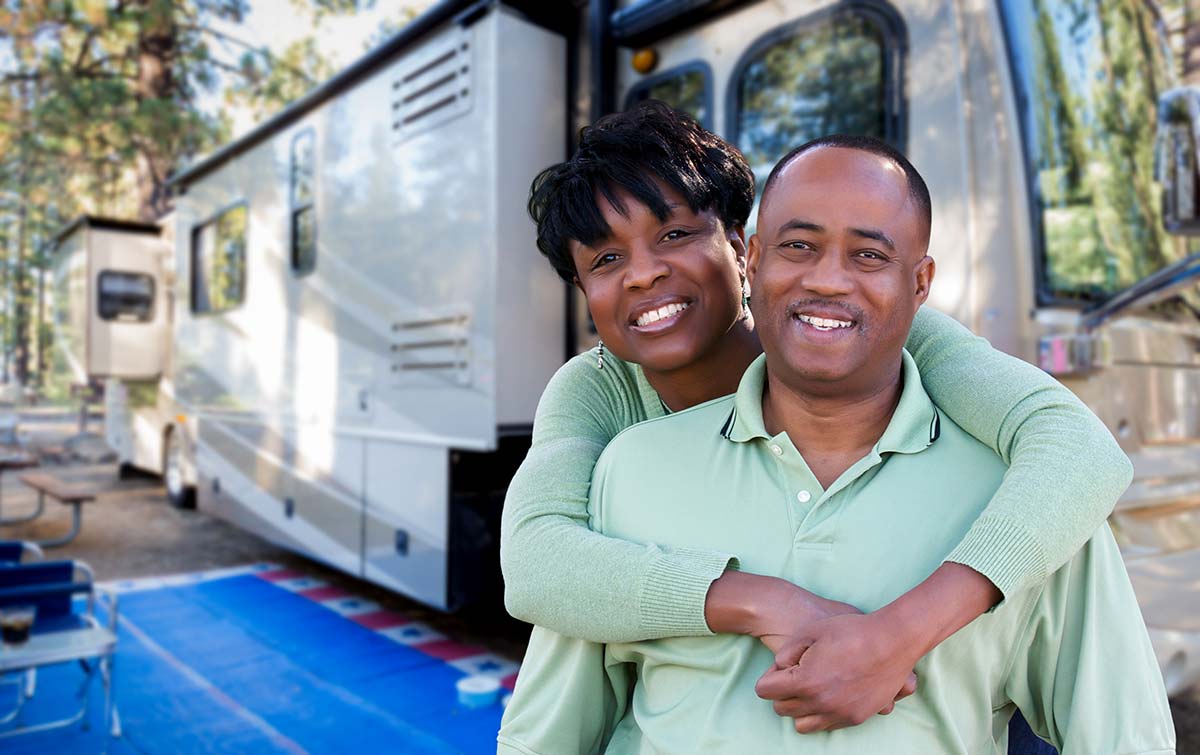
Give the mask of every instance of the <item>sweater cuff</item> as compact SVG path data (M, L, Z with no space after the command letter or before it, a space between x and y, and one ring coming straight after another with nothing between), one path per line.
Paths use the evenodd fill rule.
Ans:
M1005 600L1026 587L1044 581L1049 574L1040 541L1022 525L1008 517L984 515L977 520L960 543L944 560L966 565L988 578L1001 592Z
M739 566L735 556L697 549L677 548L664 552L652 563L643 583L639 598L640 618L647 639L681 636L712 636L704 616L704 607L710 585L727 570Z

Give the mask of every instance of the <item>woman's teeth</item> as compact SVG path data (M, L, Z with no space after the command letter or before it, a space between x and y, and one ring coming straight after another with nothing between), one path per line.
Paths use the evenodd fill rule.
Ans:
M797 316L801 321L811 325L818 330L826 331L836 329L847 328L853 326L853 321L846 321L816 317L802 314Z
M670 304L642 314L636 320L636 325L640 327L672 316L688 308L691 304L685 303L679 304Z

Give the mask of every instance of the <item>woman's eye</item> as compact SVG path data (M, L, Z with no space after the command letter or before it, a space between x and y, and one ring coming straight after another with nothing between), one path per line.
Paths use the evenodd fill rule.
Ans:
M619 257L613 253L609 253L599 256L594 260L590 269L595 270L616 260Z
M680 239L690 235L687 231L676 229L667 232L663 237L663 241L672 241Z

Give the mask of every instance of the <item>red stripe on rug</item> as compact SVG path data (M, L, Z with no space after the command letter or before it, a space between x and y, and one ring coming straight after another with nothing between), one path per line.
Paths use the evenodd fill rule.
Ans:
M451 661L463 658L486 653L486 649L476 646L466 645L449 639L434 641L413 645L413 648L423 653L445 661Z
M298 594L317 602L340 598L350 597L349 593L337 586L328 585L325 586L307 589L298 592Z
M283 581L283 580L299 578L307 576L298 571L289 569L274 570L255 573L257 577L270 582Z
M410 623L409 619L402 615L388 610L379 610L350 616L351 620L369 629L378 630L404 625Z

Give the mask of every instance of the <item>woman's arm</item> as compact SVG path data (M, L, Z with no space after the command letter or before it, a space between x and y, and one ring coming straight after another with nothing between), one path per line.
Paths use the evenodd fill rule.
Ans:
M709 586L733 563L732 555L699 550L667 549L606 537L588 529L588 494L593 468L605 446L620 430L645 418L636 381L624 364L608 359L604 370L596 370L594 352L567 362L549 383L538 406L531 450L510 484L503 511L501 531L501 564L506 584L505 605L513 616L566 635L596 642L627 642L671 636L710 635L703 612Z
M1010 466L993 498L961 542L929 578L909 592L872 614L835 616L802 629L777 654L777 668L768 671L760 682L759 695L776 702L776 712L794 718L799 731L828 729L857 724L884 706L915 664L928 651L1007 596L1041 582L1070 559L1104 521L1132 478L1132 465L1099 419L1062 385L1030 364L1002 353L947 316L924 306L918 313L907 343L932 400L966 431L990 447Z
M1133 477L1132 465L1105 426L1073 393L1036 367L999 351L948 316L923 306L914 321L907 345L917 363L924 384L933 401L962 428L993 450L1010 466L992 500L947 561L961 563L984 575L1006 596L1043 581L1076 553L1108 516Z

